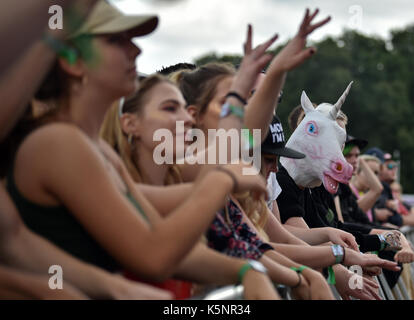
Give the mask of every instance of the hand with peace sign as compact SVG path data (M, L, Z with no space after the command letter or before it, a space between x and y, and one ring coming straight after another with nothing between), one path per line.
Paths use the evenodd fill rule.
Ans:
M320 9L316 9L311 15L309 9L306 9L305 15L302 21L299 29L296 35L279 53L273 60L269 67L268 72L269 73L276 69L283 72L286 72L293 69L301 64L315 53L316 49L312 47L305 49L306 42L307 36L317 29L329 22L331 18L329 16L323 20L315 24L311 24L314 19L318 13Z

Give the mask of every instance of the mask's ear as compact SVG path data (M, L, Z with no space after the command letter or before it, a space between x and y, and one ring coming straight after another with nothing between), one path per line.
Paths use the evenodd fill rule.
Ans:
M302 91L301 100L301 105L306 115L309 111L310 112L315 110L312 103L306 94L305 91Z
M121 129L127 136L131 134L136 138L140 136L140 121L139 117L135 114L131 113L123 113L120 119L120 123Z

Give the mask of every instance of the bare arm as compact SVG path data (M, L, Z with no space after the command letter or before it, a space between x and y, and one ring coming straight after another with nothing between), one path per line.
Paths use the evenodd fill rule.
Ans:
M62 0L58 2L51 0L27 1L23 1L3 0L0 9L0 39L1 43L7 44L0 53L0 73L7 69L20 55L23 52L36 41L41 38L42 34L47 29L49 18L53 17L49 12L49 7L57 4L62 7L64 16L64 26L63 30L57 30L53 31L56 36L62 38L69 33L76 29L88 14L97 0L78 0L72 1L66 0ZM11 41L10 34L13 29L13 37ZM70 19L70 23L66 22Z
M200 236L211 222L216 211L222 207L225 197L233 188L233 181L227 174L216 170L208 173L202 180L197 181L187 200L178 207L171 215L155 224L149 225L120 191L109 175L105 164L90 142L79 130L67 125L58 124L47 126L36 131L23 143L16 160L16 183L19 185L19 159L31 159L30 165L21 165L21 181L33 180L33 185L26 183L19 186L24 194L25 187L35 193L36 186L44 186L45 190L40 192L48 194L47 190L54 190L53 195L68 208L90 234L104 248L124 267L142 276L153 278L162 278L170 276L178 264L196 243ZM238 184L247 188L260 188L264 193L265 189L264 182L256 177L243 177L241 173L242 166L231 166L241 172L232 171L241 179ZM154 208L142 194L135 192L135 197L147 215L158 215ZM34 175L30 180L27 175ZM251 184L246 181L256 182ZM25 194L30 194L29 190ZM208 193L209 197L204 196Z
M155 186L143 184L136 184L136 186L139 190L162 216L166 216L179 206L183 202L187 199L193 188L193 183L184 183L168 186Z
M48 275L48 270L51 265L60 265L64 271L64 280L78 288L87 295L92 298L101 299L164 299L170 296L158 289L147 288L143 285L135 282L131 282L89 264L82 262L58 248L45 239L35 234L27 229L21 220L15 208L2 185L0 187L0 261L10 267L33 273L44 277Z
M12 129L14 125L23 113L29 102L55 59L55 53L40 41L36 41L23 55L8 71L1 79L0 86L0 99L2 102L2 106L0 109L0 141L5 138L8 132Z
M64 285L63 289L55 290L50 289L48 285L49 278L31 274L30 274L15 270L0 265L0 299L45 299L86 299L86 297L75 289L68 285Z
M371 209L377 200L383 190L383 186L378 178L367 164L365 160L359 158L361 168L365 175L367 179L367 183L369 187L369 191L357 200L358 206L365 212Z

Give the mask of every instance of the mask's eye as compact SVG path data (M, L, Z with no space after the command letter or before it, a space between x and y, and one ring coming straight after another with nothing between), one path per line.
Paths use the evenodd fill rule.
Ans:
M306 132L310 135L314 135L315 137L318 133L318 128L315 122L313 121L311 121L306 124Z

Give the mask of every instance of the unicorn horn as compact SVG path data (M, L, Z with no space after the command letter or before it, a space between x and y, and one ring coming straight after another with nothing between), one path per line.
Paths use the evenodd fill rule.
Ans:
M330 114L333 120L336 120L337 116L337 115L343 104L348 94L353 83L353 81L351 81L342 95L335 104L330 112Z

